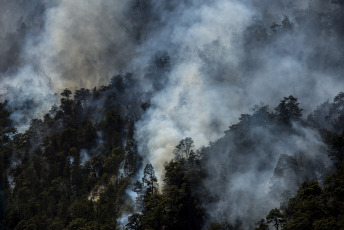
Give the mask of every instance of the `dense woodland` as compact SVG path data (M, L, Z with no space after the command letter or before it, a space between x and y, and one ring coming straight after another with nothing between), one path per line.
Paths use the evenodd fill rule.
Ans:
M231 53L216 40L194 52L209 88L222 89L223 85L244 97L253 92L275 92L276 88L264 75L286 73L269 59L287 61L292 59L294 64L300 62L307 72L296 69L295 74L315 74L304 82L296 76L286 74L286 85L295 79L299 80L290 89L306 83L305 90L297 95L285 95L273 106L264 104L256 105L246 114L241 114L237 123L228 115L228 127L221 138L196 149L192 137L183 137L170 153L172 160L164 163L164 174L160 185L153 166L139 149L136 134L142 117L156 106L152 97L169 86L172 79L169 74L178 62L191 61L182 59L183 53L173 52L179 44L149 52L142 48L148 57L140 74L122 73L111 78L109 84L91 89L65 89L56 95L46 95L60 100L43 116L30 120L41 101L30 87L31 82L25 82L19 87L6 87L6 93L0 95L0 229L28 230L121 229L132 230L165 229L244 230L248 229L265 230L271 229L324 230L344 229L344 92L339 93L332 100L321 103L312 113L305 113L301 101L320 93L320 85L332 78L333 82L341 82L343 67L344 4L342 0L332 0L322 9L313 8L311 0L307 8L293 10L277 16L269 11L273 1L253 1L252 6L264 12L253 18L243 32L239 47L241 58L235 60L239 67L232 66L225 57ZM35 42L45 28L46 1L33 0L25 6L21 6L25 1L0 1L4 6L8 4L13 11L31 9L24 17L19 17L13 31L0 36L0 73L5 82L17 74L30 58L26 57L24 49L29 37ZM138 47L150 38L153 44L161 44L153 38L179 16L180 8L189 7L198 12L194 1L182 1L182 7L171 1L163 1L159 4L152 0L134 0L125 15L123 26L129 35L124 39ZM109 40L107 30L102 41L108 41L102 50L90 57L82 50L80 66L87 67L85 71L76 69L70 70L66 51L53 58L64 60L57 66L63 79L81 82L84 77L91 80L97 71L121 56L119 63L131 66L130 50L127 46L117 53L123 45ZM252 182L241 176L254 172L269 182L268 194L262 198ZM55 84L44 70L36 70L42 74L38 86ZM243 86L261 83L262 91ZM220 94L224 107L232 98L223 98ZM18 126L29 122L28 128L23 131ZM245 213L234 213L243 204ZM88 71L89 76L77 75ZM166 20L166 14L173 19ZM0 29L7 27L0 23Z
M122 89L126 89L124 77L120 75L115 77L110 85L93 90L81 89L73 93L67 89L62 92L59 106L55 106L41 119L32 119L29 129L23 133L17 133L10 120L11 112L5 107L8 102L4 101L0 106L1 144L1 229L199 229L241 229L243 222L229 223L225 221L211 220L205 210L205 203L216 202L217 198L208 194L203 182L209 175L204 163L211 157L211 150L218 142L194 151L192 138L182 139L173 152L174 160L165 163L164 183L159 185L152 166L149 162L144 164L137 151L134 135L137 114L133 115L121 105L120 93L113 82L121 82ZM343 122L344 93L339 93L332 102L327 102L318 107L307 119L302 119L302 110L296 97L285 97L272 112L267 105L256 106L252 114L243 114L236 125L231 125L224 138L230 136L237 140L235 144L250 147L249 130L258 127L265 129L272 129L276 132L296 133L294 123L319 131L329 150L322 152L332 158L334 165L327 168L322 181L310 180L300 183L297 193L276 208L266 213L266 218L257 221L256 229L273 229L341 229L344 224L343 206L344 176L343 154L344 144ZM129 215L128 221L124 226L119 219L124 214ZM130 110L145 110L149 104L141 102L140 107ZM129 197L127 190L135 192L136 200ZM142 178L137 178L139 168L143 169ZM329 129L325 129L322 124L326 119ZM237 154L246 154L247 149ZM100 103L100 97L104 104Z

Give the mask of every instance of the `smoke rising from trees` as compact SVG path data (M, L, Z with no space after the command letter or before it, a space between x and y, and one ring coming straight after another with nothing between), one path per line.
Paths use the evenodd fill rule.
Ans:
M3 1L0 12L2 16L0 27L6 33L0 38L1 84L4 88L4 96L10 100L9 107L16 114L11 118L19 125L46 112L57 99L53 92L66 88L99 86L109 81L114 74L130 71L140 83L130 94L134 96L150 91L149 103L153 105L147 109L136 126L136 138L141 155L153 164L161 185L164 162L174 158L172 153L179 140L186 137L192 137L197 148L223 137L223 133L230 124L236 123L241 113L248 113L247 109L262 102L276 106L283 97L291 94L298 98L306 115L319 104L333 97L344 88L341 80L343 53L343 6L327 1L295 1L216 0L211 2L203 0L185 0L180 2L144 0L120 1L100 0L52 1L36 0L26 4L21 1ZM254 174L258 179L239 188L226 187L224 197L242 190L249 191L256 187L264 187L262 196L268 193L268 179L278 161L280 154L284 153L296 157L297 153L310 151L298 149L293 136L273 135L267 130L254 130L251 134L262 138L261 143L276 143L269 149L252 150L258 158L253 158L252 168L239 176L235 180L251 181ZM297 124L295 130L306 133L301 135L302 146L314 146L314 155L322 145L316 132ZM256 164L266 153L271 157L270 165L264 170L259 171ZM219 164L227 154L209 149L215 152L211 164ZM240 212L245 212L246 208L238 205L236 217L231 211L228 217L232 220L240 216ZM233 202L224 198L217 206ZM229 146L232 142L228 140L222 145ZM34 107L34 112L27 113Z

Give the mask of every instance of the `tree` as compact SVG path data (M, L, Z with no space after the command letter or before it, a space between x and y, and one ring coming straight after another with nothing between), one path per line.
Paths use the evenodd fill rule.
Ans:
M119 93L123 93L125 89L124 76L120 74L119 75L113 76L110 81L110 87L114 87Z
M136 194L137 192L137 196L135 201L135 205L138 210L142 210L144 206L144 191L143 184L139 181L137 180L133 185L133 189L132 189Z
M129 216L128 221L128 223L126 225L126 229L131 230L143 230L142 215L137 213L132 214L134 215Z
M262 219L259 220L256 224L257 228L256 226L255 230L269 230L269 226L268 225L265 221L266 220L262 218Z
M6 108L7 101L4 102L0 104L0 228L4 227L3 226L3 222L5 215L6 203L7 193L9 187L8 180L8 174L7 170L9 169L10 165L10 161L12 156L11 143L11 136L14 135L16 130L13 128L10 119L10 112Z
M282 124L286 125L290 125L292 121L297 121L301 119L302 115L302 110L303 109L299 108L299 103L297 102L297 98L296 98L291 95L289 97L285 97L275 109L276 113L275 114L278 121Z
M200 201L194 193L193 188L197 188L196 184L192 184L194 178L193 169L187 167L187 163L185 159L181 157L181 159L174 161L169 162L165 167L165 177L164 179L165 185L163 189L163 203L165 204L164 208L166 212L164 219L168 219L166 225L171 229L201 229L203 224L204 211L201 207ZM198 184L201 180L197 180Z
M252 108L253 114L250 116L248 116L249 121L250 119L250 124L257 125L262 125L260 126L268 125L271 121L273 117L273 116L269 111L269 107L268 105L260 104L261 105L256 105Z
M326 212L327 216L323 215L322 221L317 223L321 227L317 228L323 227L325 229L324 225L329 226L327 229L341 229L344 225L344 208L343 210L344 204L344 163L342 163L337 166L337 171L325 179L324 197L327 202L327 206L325 208L324 212Z
M329 118L332 125L337 132L341 132L344 131L344 127L343 123L344 119L344 92L341 92L337 95L336 95L330 108L329 113L328 120Z
M314 221L319 220L324 216L326 207L324 206L323 193L322 189L319 185L317 181L312 181L308 182L303 182L295 197L291 198L288 203L284 211L284 217L286 221L283 225L283 230L291 230L295 229L304 230L313 229L313 225Z
M138 156L136 148L136 146L134 138L134 123L132 120L129 125L127 134L126 138L126 142L125 151L126 156L124 164L124 168L128 176L129 175L133 175L136 173L137 169Z
M76 101L80 101L83 108L84 108L88 105L87 102L91 97L91 93L89 89L87 89L81 88L80 90L76 90L74 96L74 100ZM68 94L70 95L71 93L69 90Z
M144 175L142 179L142 181L147 190L146 191L146 195L151 195L157 192L158 187L157 178L155 175L154 169L152 165L153 164L148 163L145 167L144 171Z
M63 111L66 115L72 115L73 105L73 101L74 100L70 99L72 93L69 89L65 89L60 95L64 97L60 99L61 105L62 106L60 106Z
M64 89L64 90L60 95L68 99L70 99L70 97L72 93L69 89Z
M268 224L272 223L274 227L278 230L281 225L284 221L284 217L283 215L278 208L274 208L276 209L272 209L266 217L267 221Z
M174 151L173 151L177 159L183 157L188 158L192 147L194 147L192 138L188 137L180 141L178 145L176 146Z
M344 131L340 134L335 133L337 132L327 132L326 135L326 141L329 147L328 151L328 155L332 158L337 165L343 162L344 158Z

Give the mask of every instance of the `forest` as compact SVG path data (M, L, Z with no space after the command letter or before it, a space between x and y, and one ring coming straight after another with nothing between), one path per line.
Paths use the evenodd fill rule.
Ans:
M107 229L130 230L330 230L343 229L344 223L344 5L343 0L262 0L215 0L211 3L206 0L157 1L153 0L72 0L0 0L0 230L103 230Z
M2 229L177 229L214 229L240 229L250 217L246 217L242 220L238 219L233 223L219 219L212 219L205 209L207 205L217 202L218 197L210 192L206 182L214 177L206 167L206 162L211 160L214 149L223 148L223 142L234 141L236 150L233 154L231 162L224 166L219 164L222 181L212 181L223 185L231 179L230 175L241 169L231 169L233 164L244 168L242 159L252 157L252 148L260 145L251 134L252 130L259 128L273 132L277 135L303 135L294 124L319 131L322 139L327 145L323 154L330 157L333 164L325 165L304 153L297 156L280 155L272 176L279 179L272 183L271 196L279 196L283 201L279 207L266 211L266 217L256 220L256 229L269 229L269 225L277 229L339 229L344 225L343 201L344 173L343 156L344 146L344 93L340 93L332 101L321 105L306 119L302 119L302 111L297 98L291 96L283 98L278 106L271 111L267 105L256 106L251 114L242 114L238 123L230 126L221 139L195 151L192 137L182 139L172 152L174 159L165 163L163 184L159 185L152 164L145 163L138 153L134 135L136 118L125 114L122 109L115 83L92 91L85 89L76 90L74 94L66 88L62 93L59 106L53 106L43 119L33 119L28 130L23 133L18 133L9 120L11 113L6 108L7 101L1 103L1 221ZM296 194L291 195L282 184L283 179L298 186ZM319 124L324 118L333 129L325 129ZM128 214L128 222L123 226L120 219L124 214ZM309 171L311 166L313 171L321 172L318 179ZM123 76L113 77L113 82L124 81ZM142 167L142 179L135 176ZM139 109L144 110L148 105L142 103ZM265 162L260 162L260 167L264 167ZM135 193L134 199L128 191ZM96 117L100 112L103 117Z

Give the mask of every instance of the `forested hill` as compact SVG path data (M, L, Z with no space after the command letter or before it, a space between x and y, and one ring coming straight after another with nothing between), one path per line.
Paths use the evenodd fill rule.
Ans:
M253 229L256 222L256 229L266 229L281 226L285 229L340 229L343 225L343 145L343 92L332 101L323 104L306 118L302 118L302 109L295 97L291 96L283 98L278 106L271 111L267 105L254 106L251 114L243 114L237 124L231 125L222 138L196 150L190 137L181 140L172 153L175 159L165 163L163 184L158 184L154 169L148 161L144 162L138 153L135 138L135 123L150 103L135 99L123 102L121 96L127 88L122 75L113 78L110 85L91 90L81 89L73 93L67 89L62 92L59 106L55 106L41 119L32 119L29 129L23 133L17 133L10 120L11 114L6 101L1 103L1 229ZM122 82L121 93L113 82ZM252 174L256 175L251 181Z
M189 230L226 229L243 230L260 229L343 230L344 222L343 184L344 124L344 0L178 0L0 0L0 229L130 229Z
M7 109L7 101L1 103L1 165L2 179L1 183L2 193L2 228L7 229L77 229L84 225L93 228L102 228L114 229L119 212L131 208L125 192L130 183L130 177L136 174L140 165L140 161L133 138L135 121L146 105L136 101L130 101L129 97L122 99L116 87L120 83L126 88L122 76L117 76L109 86L91 90L85 89L76 90L73 96L71 91L67 89L62 92L59 106L52 106L51 110L41 119L31 120L29 129L23 133L16 133L9 119L11 114ZM131 87L135 86L132 81Z

